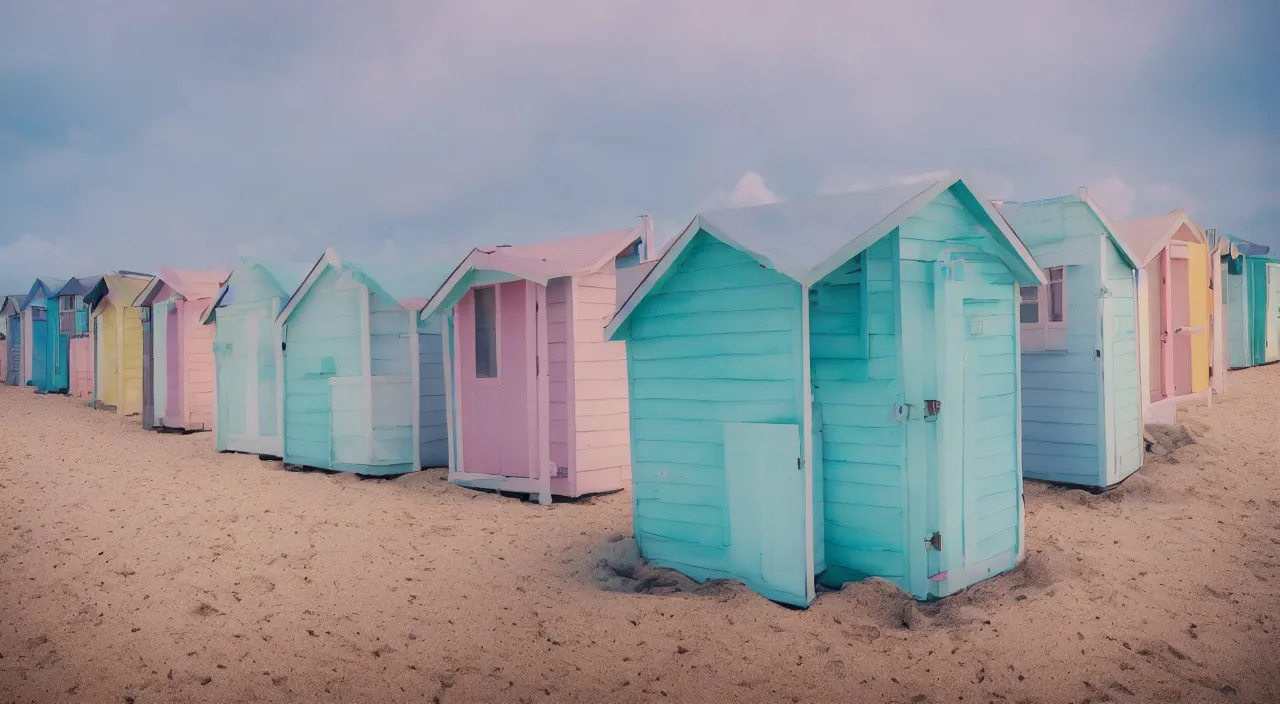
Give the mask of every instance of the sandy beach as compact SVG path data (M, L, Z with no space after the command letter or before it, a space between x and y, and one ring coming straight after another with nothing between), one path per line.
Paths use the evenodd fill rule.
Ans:
M1187 412L1182 421L1195 442L1149 464L1119 489L1102 495L1026 484L1028 560L1017 570L938 603L918 605L883 583L865 583L822 594L808 611L786 609L731 584L680 590L661 579L644 582L653 594L602 591L598 560L626 553L631 525L629 492L546 507L450 486L438 470L387 480L285 471L279 463L213 452L210 434L162 435L142 431L138 421L91 410L65 397L36 397L27 389L0 386L0 702L837 702L1270 702L1280 700L1280 365L1231 373L1229 396L1211 411Z

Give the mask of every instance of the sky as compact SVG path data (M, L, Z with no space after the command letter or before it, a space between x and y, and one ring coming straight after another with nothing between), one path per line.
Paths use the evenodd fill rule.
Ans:
M916 180L946 168L967 171L987 198L1027 200L1060 196L1086 185L1114 220L1185 208L1199 224L1280 248L1280 4L1266 0L1006 0L867 2L840 0L507 0L446 2L383 0L118 0L114 2L0 0L0 293L24 292L36 276L68 277L118 269L229 269L242 254L310 263L328 246L351 259L383 264L458 258L474 244L516 244L630 227L640 214L652 215L659 240L675 235L698 211Z

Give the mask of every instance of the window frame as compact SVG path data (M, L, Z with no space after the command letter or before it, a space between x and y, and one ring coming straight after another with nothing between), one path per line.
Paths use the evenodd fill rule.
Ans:
M501 331L501 294L499 284L475 287L471 290L472 295L471 316L472 320L473 376L477 382L487 384L496 384L500 382L502 376ZM479 291L492 290L492 350L491 357L493 366L491 375L481 376L480 371L479 321L480 297Z
M1017 313L1020 332L1020 346L1022 352L1054 352L1061 353L1067 351L1067 332L1070 316L1066 266L1056 266L1043 269L1048 283L1042 285L1018 287L1018 308ZM1022 305L1032 302L1024 296L1027 290L1034 290L1036 294L1037 312L1037 321L1028 323L1022 321ZM1053 291L1053 286L1059 286L1059 293L1056 297L1061 303L1061 320L1052 320L1052 302L1055 298Z

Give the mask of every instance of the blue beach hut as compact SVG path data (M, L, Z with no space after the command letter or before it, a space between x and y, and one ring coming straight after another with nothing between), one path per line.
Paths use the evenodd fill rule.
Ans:
M66 284L65 280L41 278L35 280L22 303L23 343L23 364L27 385L33 386L38 394L51 393L64 393L67 389L68 336L60 333L57 315L57 292Z
M1256 244L1232 235L1225 235L1226 245L1223 249L1221 279L1224 283L1223 303L1227 320L1225 331L1229 366L1234 369L1243 368L1280 361L1280 258L1270 257L1270 247Z
M1022 549L1017 286L1045 284L1040 268L1000 215L958 175L929 183L830 195L799 201L699 214L662 255L605 328L609 339L627 341L635 537L645 558L698 579L735 578L772 600L805 606L814 598L815 578L830 586L875 575L891 581L919 599L945 596L1014 566Z
M1049 284L1020 288L1019 315L1022 367L1023 471L1026 478L1093 487L1111 487L1142 467L1144 456L1136 301L1138 260L1084 188L1069 196L1028 202L997 202L998 208L1044 270Z
M308 272L308 265L244 257L239 261L202 317L202 324L215 326L214 350L216 395L215 446L218 452L243 452L278 458L284 456L278 414L280 388L276 363L281 341L274 321Z
M442 467L449 463L445 413L422 413L444 395L441 334L438 320L420 328L416 314L451 271L447 268L371 273L363 267L341 259L334 250L327 250L311 269L276 319L282 341L276 367L282 370L283 459L287 464L373 475L392 475L414 471L423 466Z
M5 374L3 382L9 385L17 386L22 384L22 362L23 356L21 310L21 302L25 296L21 294L4 296L0 301L0 324L6 333L5 360Z

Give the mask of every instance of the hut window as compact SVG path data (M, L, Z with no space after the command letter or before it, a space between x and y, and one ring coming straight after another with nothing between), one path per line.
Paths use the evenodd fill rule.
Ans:
M1021 332L1021 347L1023 351L1066 351L1066 317L1067 313L1065 267L1053 267L1046 271L1049 284L1041 286L1025 286L1020 288L1019 317Z
M63 334L72 335L76 334L76 297L72 296L59 297L59 332Z
M475 317L475 348L476 378L497 378L498 372L496 310L497 304L495 286L474 289Z

